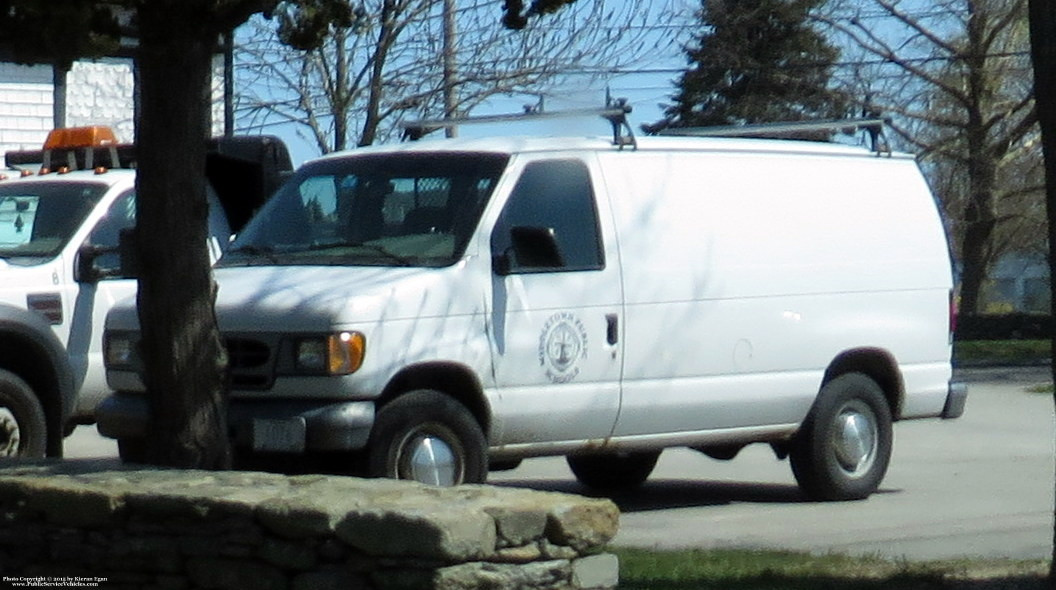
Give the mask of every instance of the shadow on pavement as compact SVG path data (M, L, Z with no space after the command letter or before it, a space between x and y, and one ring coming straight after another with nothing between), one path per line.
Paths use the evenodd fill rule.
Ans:
M958 367L954 369L954 380L970 383L980 382L1001 383L1021 383L1030 384L1051 383L1053 379L1052 368L1048 365L1031 365L1029 366L998 366L976 367Z
M789 484L773 484L754 482L720 482L693 480L663 479L652 479L636 489L610 494L598 493L577 483L573 480L561 481L542 479L508 480L488 483L495 486L525 488L582 495L594 497L607 497L614 501L622 512L643 512L679 508L717 506L739 503L784 504L813 503L803 496L797 486ZM894 489L881 489L876 494L899 493Z

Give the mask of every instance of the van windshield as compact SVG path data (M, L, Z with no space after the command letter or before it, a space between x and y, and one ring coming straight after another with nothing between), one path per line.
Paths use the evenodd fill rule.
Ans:
M109 185L95 182L43 182L13 182L0 185L0 257L10 263L29 265L42 263L57 256L99 201Z
M304 166L268 202L239 235L219 264L223 266L258 265L310 265L319 264L385 266L447 266L460 259L491 193L509 158L503 154L445 153L352 156L318 161Z

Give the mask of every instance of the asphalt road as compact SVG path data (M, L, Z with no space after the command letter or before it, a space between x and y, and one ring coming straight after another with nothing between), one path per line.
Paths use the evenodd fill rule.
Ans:
M623 513L615 545L664 548L685 547L751 547L877 555L915 560L967 557L1047 558L1052 552L1056 457L1053 397L1027 391L1027 386L1050 381L1047 369L968 370L962 377L970 383L966 415L953 421L927 420L896 424L894 456L880 492L863 501L840 503L808 503L799 494L786 461L777 461L767 446L751 446L730 462L717 461L687 449L666 451L649 481L635 492L614 498ZM531 459L512 471L491 474L491 483L584 494L561 458ZM101 467L114 462L117 445L96 435L93 427L81 427L66 443L66 455L73 460L98 462Z

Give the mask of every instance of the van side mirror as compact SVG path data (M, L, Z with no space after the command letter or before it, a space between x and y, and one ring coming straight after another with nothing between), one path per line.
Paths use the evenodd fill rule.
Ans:
M508 250L495 256L493 267L496 274L504 276L517 271L526 270L557 269L566 266L557 241L554 229L547 227L517 226L510 229L511 245Z

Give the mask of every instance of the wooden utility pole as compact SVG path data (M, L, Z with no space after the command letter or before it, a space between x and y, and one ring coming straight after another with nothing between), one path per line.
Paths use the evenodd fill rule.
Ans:
M455 118L457 105L455 87L455 80L457 73L457 60L456 41L457 37L455 13L455 0L444 0L443 12L443 83L444 119ZM457 127L445 127L445 133L448 138L457 137Z
M69 66L54 63L52 64L53 86L53 128L57 129L66 127L67 112L67 83Z

